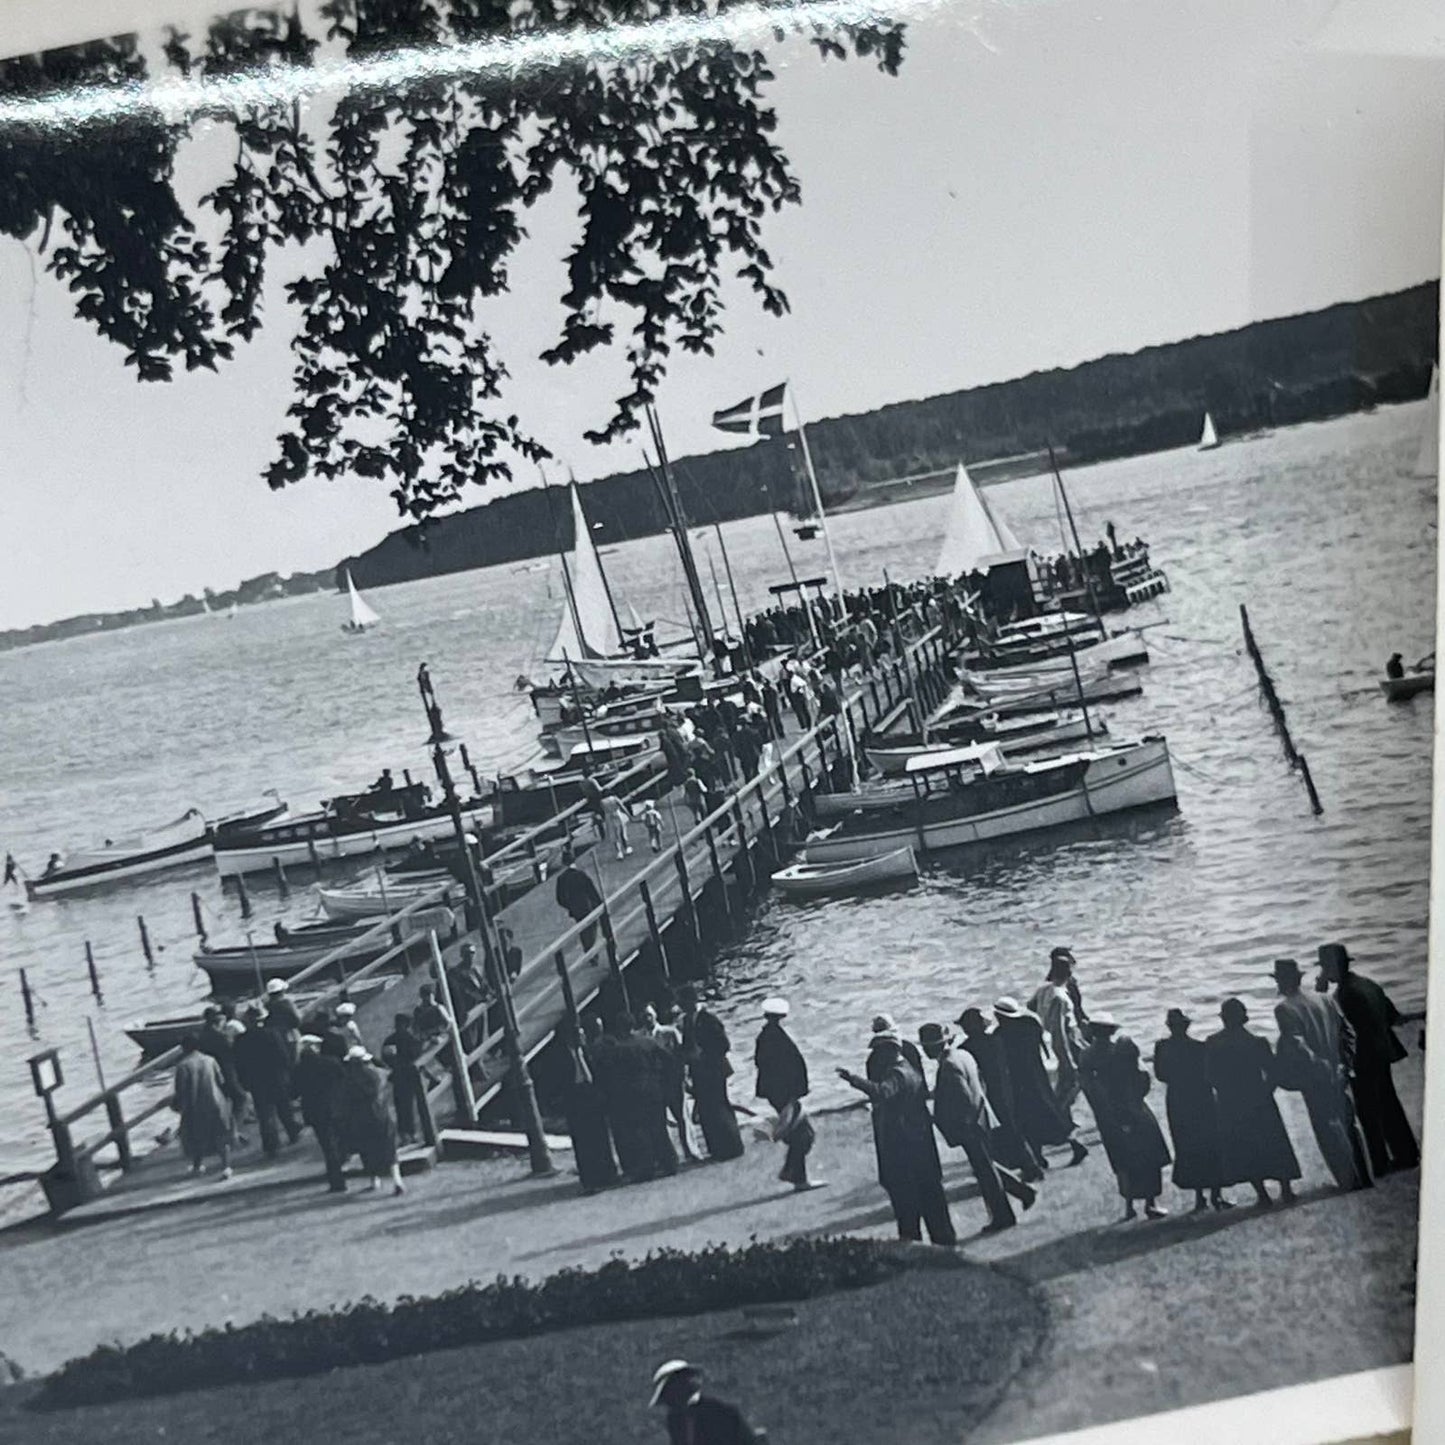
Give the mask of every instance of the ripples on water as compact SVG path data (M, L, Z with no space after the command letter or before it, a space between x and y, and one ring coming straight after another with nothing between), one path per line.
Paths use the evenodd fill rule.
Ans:
M1152 625L1144 697L1102 708L1116 734L1164 731L1175 754L1180 813L1121 819L1073 836L932 863L912 892L800 905L767 900L746 940L725 948L717 966L745 1099L756 1005L769 992L787 993L822 1096L832 1096L831 1066L858 1063L873 1013L891 1011L905 1028L1036 986L1052 945L1074 947L1087 1004L1112 1009L1141 1040L1160 1035L1166 1007L1184 1006L1208 1032L1221 997L1237 993L1268 1024L1271 961L1340 937L1403 1006L1419 1006L1425 990L1432 699L1388 708L1375 683L1391 650L1417 657L1433 649L1435 485L1406 476L1424 413L1417 404L1279 433L1205 453L1175 452L1089 468L1066 478L1086 542L1113 519L1121 537L1145 536L1174 591L1128 619ZM296 805L369 782L384 764L428 775L414 668L428 660L452 731L464 736L483 771L516 764L534 751L534 717L512 681L538 666L562 606L555 572L503 566L371 592L385 626L361 640L342 637L339 599L313 597L0 655L0 843L37 871L50 851L172 817L195 802L214 812L275 786ZM135 1063L122 1025L199 999L205 980L193 967L188 891L200 891L216 936L239 934L237 909L207 865L128 889L34 907L27 917L0 919L0 1172L46 1153L24 1059L37 1045L24 1029L15 970L25 965L42 1001L39 1041L61 1047L74 1099L93 1086L85 1019L91 1014L112 1076ZM832 530L848 585L931 569L947 499L933 498L838 518ZM682 586L666 539L608 539L613 586L645 615L683 619ZM1326 808L1318 820L1283 760L1240 645L1238 602L1245 603ZM761 607L786 571L771 521L755 517L724 529L743 607ZM1048 480L1034 477L993 488L990 498L1025 540L1050 548L1058 538ZM310 909L302 888L287 907L258 885L254 929ZM92 939L106 992L103 1009L91 1000L82 957ZM153 973L143 965L134 917L142 911L161 950ZM823 571L822 541L796 544L799 571Z

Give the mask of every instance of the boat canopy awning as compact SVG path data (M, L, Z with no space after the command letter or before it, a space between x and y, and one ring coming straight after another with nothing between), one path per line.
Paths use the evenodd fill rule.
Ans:
M1003 767L1006 761L997 743L989 742L969 745L957 748L923 753L909 759L905 765L905 772L912 775L951 767L966 763L976 763L986 775Z

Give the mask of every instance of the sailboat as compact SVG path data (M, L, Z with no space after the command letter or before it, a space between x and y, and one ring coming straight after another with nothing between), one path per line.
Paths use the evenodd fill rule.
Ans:
M357 591L348 568L344 572L350 608L350 617L342 626L342 631L350 635L359 635L380 624L381 618L366 602Z
M993 514L963 464L958 464L950 513L935 572L941 576L956 576L976 570L982 560L1020 550L1016 537Z
M1431 379L1427 397L1428 406L1417 453L1410 474L1417 478L1433 478L1438 474L1440 417L1439 394L1439 372L1437 366L1432 368Z
M575 678L588 686L604 687L611 683L663 681L698 667L697 658L637 657L626 650L624 631L621 627L575 481L568 485L573 517L574 549L562 562L566 601L554 641L547 654L548 663L569 667Z
M1201 436L1197 448L1199 450L1211 450L1216 448L1221 444L1211 415L1207 410L1204 414Z

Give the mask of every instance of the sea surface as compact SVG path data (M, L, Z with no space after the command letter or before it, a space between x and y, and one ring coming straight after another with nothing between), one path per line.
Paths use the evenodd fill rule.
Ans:
M1339 938L1405 1008L1424 1004L1433 699L1387 706L1375 682L1392 650L1411 660L1433 650L1436 483L1409 476L1426 410L1419 403L1229 443L1209 453L1186 450L1077 470L1066 476L1081 533L1092 542L1112 519L1121 538L1145 537L1173 592L1127 617L1149 628L1144 697L1102 708L1114 734L1165 733L1175 760L1179 812L1106 823L1089 833L931 861L919 886L898 894L800 904L767 899L745 939L722 947L714 979L736 1048L735 1098L751 1099L751 1042L761 998L783 992L814 1073L816 1100L836 1097L835 1065L859 1066L874 1013L891 1012L905 1029L1037 987L1052 945L1072 946L1087 1006L1111 1009L1142 1043L1162 1034L1165 1009L1181 1005L1209 1033L1222 998L1235 994L1270 1029L1270 962ZM515 680L538 675L563 604L556 564L530 562L416 582L368 593L384 624L360 640L342 636L343 599L313 596L0 654L0 845L37 873L50 852L168 821L195 804L212 816L275 788L295 806L368 784L383 766L429 776L415 668L427 661L451 731L462 736L483 773L511 767L535 753L535 719ZM49 1144L25 1060L40 1047L59 1047L67 1080L60 1100L79 1100L96 1086L88 1020L110 1079L137 1062L124 1025L194 1005L206 988L194 965L190 891L199 893L212 939L235 940L315 909L302 879L288 902L257 880L249 926L208 865L0 916L0 1173L49 1161ZM845 586L920 575L933 567L949 499L935 497L839 517L832 526ZM614 591L644 614L683 623L681 578L667 539L600 538ZM788 572L771 518L727 524L727 550L744 610L760 607ZM1244 602L1325 806L1318 819L1282 755L1241 643L1239 603ZM1031 477L991 488L990 499L1026 543L1056 550L1059 534L1049 480ZM788 536L800 574L825 570L824 545ZM729 588L716 543L700 535L700 572ZM17 975L25 967L38 999L37 1026L26 1030ZM91 941L105 1000L92 999L83 956ZM144 914L157 953L153 970L143 959L136 918Z

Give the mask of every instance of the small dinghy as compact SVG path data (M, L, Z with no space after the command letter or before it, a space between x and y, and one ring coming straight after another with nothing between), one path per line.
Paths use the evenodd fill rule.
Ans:
M918 871L912 847L902 847L870 858L840 863L796 863L772 875L772 883L787 895L797 897L814 897L846 892L915 879Z
M1392 702L1408 700L1421 693L1434 691L1435 677L1433 666L1429 668L1410 672L1399 678L1386 677L1380 680L1380 686L1387 700Z

